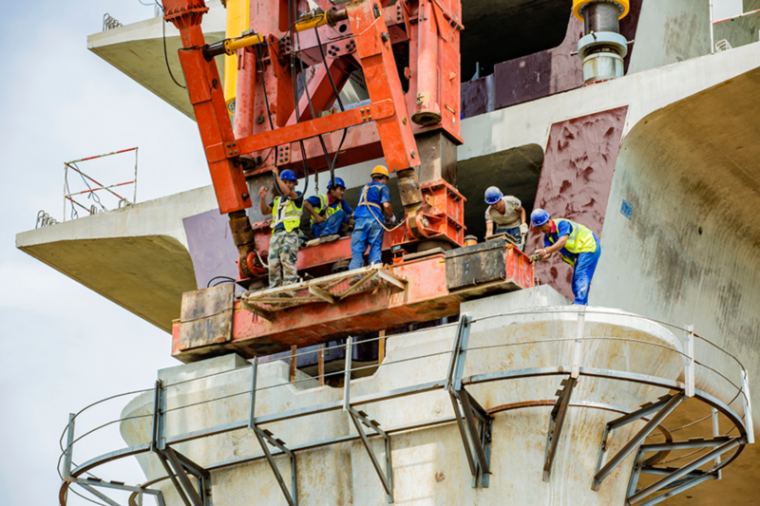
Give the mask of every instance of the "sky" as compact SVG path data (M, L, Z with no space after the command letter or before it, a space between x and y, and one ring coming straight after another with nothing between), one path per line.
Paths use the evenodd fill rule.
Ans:
M88 35L101 31L104 12L126 24L153 17L153 8L142 6L138 0L43 0L34 2L4 2L0 24L0 41L6 49L4 78L0 80L0 156L4 210L0 225L0 311L2 350L0 354L0 487L3 506L56 505L60 481L55 467L60 453L58 440L70 413L110 395L153 386L159 368L179 365L170 355L171 336L15 248L15 234L35 228L37 212L41 209L62 220L63 162L135 146L140 148L138 202L210 184L196 124L86 49ZM102 430L73 457L76 462L125 446L115 424ZM118 417L129 397L115 400L89 412L78 421L77 433ZM102 477L135 483L144 479L134 463ZM91 504L70 495L70 505ZM123 496L113 495L124 505Z
M135 146L140 148L138 202L211 184L195 123L86 49L87 36L100 31L104 12L126 24L153 17L153 7L140 5L139 0L39 0L35 2L4 2L0 25L0 41L4 47L5 77L0 82L0 165L3 177L0 189L5 206L0 225L0 311L2 350L0 354L0 483L3 505L16 506L56 504L60 481L55 467L60 454L58 440L70 413L110 395L153 386L158 369L179 364L170 357L170 335L16 249L15 234L34 228L38 210L44 210L60 221L62 204L63 162ZM78 461L125 446L114 424L78 446L73 459ZM77 434L117 417L129 398L120 398L90 411L78 420ZM135 463L115 467L104 478L138 483L143 478ZM738 0L716 0L716 19L737 13ZM70 496L69 505L90 504Z

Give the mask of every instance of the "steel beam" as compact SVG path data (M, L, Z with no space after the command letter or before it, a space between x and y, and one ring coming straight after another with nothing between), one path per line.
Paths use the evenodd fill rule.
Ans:
M554 460L566 417L572 392L577 382L577 378L571 375L567 380L562 381L566 383L564 389L558 392L559 397L551 413L550 426L547 435L547 445L545 461L543 469L543 482L550 482L551 471L552 465ZM579 328L582 329L582 318L579 314Z
M656 427L682 402L685 397L682 391L674 395L669 399L658 413L652 417L646 425L600 470L595 474L591 490L598 491L602 481L611 473L613 469L623 461L647 436Z
M701 456L690 463L660 480L638 491L632 496L628 498L628 503L633 504L653 493L684 477L706 463L742 444L746 442L741 438L734 438L711 451Z
M267 433L258 427L254 427L254 433L274 474L280 488L289 506L297 506L298 504L296 459L294 454L289 450L280 442L270 437L272 435ZM268 445L268 442L275 442L276 446L290 457L291 463L291 482L292 494L288 489L281 474L277 465L275 464L274 459Z
M369 425L379 434L384 437L386 454L386 469L384 473L382 468L371 446L368 438L362 427L362 418L358 412L349 406L347 410L352 421L357 430L362 443L366 450L387 494L388 503L394 503L393 490L393 475L391 453L390 437L379 429L374 422Z
M168 459L187 495L193 504L193 506L204 506L201 496L192 483L189 478L182 463L175 452L171 447L167 447L165 453ZM198 481L202 481L202 476ZM198 488L203 488L202 485Z
M710 475L703 475L687 482L640 505L641 506L652 506L683 492L712 478ZM628 504L633 504L629 502Z
M67 441L64 453L64 458L63 477L64 481L71 481L71 470L73 454L73 447L75 431L75 421L76 415L73 413L69 413L69 421L67 429Z

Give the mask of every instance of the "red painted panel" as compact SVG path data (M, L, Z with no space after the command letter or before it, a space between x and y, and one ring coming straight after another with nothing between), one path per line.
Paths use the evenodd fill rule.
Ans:
M534 208L544 208L554 218L566 218L588 226L600 239L616 161L622 140L623 129L627 113L627 106L553 124L551 129ZM570 283L572 276L572 268L560 259L558 255L554 255L550 261L537 264L536 271L542 284L549 284L565 296L572 299ZM543 246L543 235L532 230L529 239L528 252Z

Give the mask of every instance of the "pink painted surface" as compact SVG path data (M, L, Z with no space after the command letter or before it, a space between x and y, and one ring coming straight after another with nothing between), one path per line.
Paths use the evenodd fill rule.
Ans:
M628 107L622 107L553 124L551 129L534 208L543 208L554 218L566 218L584 225L591 229L600 240L616 161L622 140L622 134ZM573 269L555 254L551 259L536 266L536 272L541 283L550 285L572 301L571 279ZM531 230L527 251L531 252L543 246L543 233Z

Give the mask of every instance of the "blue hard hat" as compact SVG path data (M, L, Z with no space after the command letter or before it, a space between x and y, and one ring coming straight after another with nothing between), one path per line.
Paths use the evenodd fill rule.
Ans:
M535 227L540 226L548 222L551 216L544 210L539 208L534 210L531 214L531 224Z
M503 196L502 192L497 187L493 186L487 189L485 193L485 202L490 205L496 204Z
M328 191L334 187L341 187L346 188L345 182L341 179L342 178L336 177L334 181L334 185L333 186L333 182L330 182L327 187Z
M292 181L297 182L297 178L295 173L291 170L284 170L280 175L280 179L284 181Z

